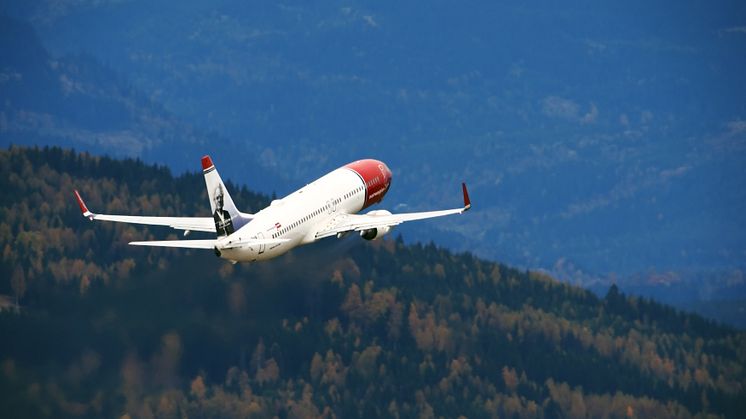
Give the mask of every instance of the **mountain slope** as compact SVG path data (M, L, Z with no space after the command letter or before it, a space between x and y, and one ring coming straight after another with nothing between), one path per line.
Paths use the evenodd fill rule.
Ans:
M128 240L174 235L169 230L87 222L79 213L72 196L72 187L80 188L94 209L131 213L202 215L208 203L199 173L173 178L167 170L133 161L120 161L59 150L14 148L0 152L0 186L5 192L0 206L1 292L20 296L21 312L0 311L0 364L0 405L7 417L66 416L206 416L210 417L405 416L610 416L687 417L699 412L736 417L744 408L744 334L650 300L627 297L613 286L604 299L536 272L520 271L466 254L456 254L431 245L406 246L399 240L367 242L354 238L327 241L300 249L268 263L233 266L206 252L130 248ZM268 199L230 185L236 204L251 211L266 203Z

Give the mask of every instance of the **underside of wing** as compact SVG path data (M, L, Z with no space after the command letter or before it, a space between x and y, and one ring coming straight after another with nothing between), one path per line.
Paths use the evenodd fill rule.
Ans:
M317 239L352 231L363 231L372 229L396 226L404 222L438 217L463 213L464 209L445 210L424 212L383 215L361 214L341 214L334 218L326 228L316 233Z
M462 184L462 188L464 203L462 208L421 212L392 214L387 211L373 211L367 214L340 214L333 218L329 224L316 233L315 237L318 239L352 231L361 231L389 227L393 227L407 221L412 221L463 213L471 208L470 200L465 184Z
M240 240L212 239L210 240L176 240L154 241L134 241L129 243L130 245L143 246L164 247L183 248L206 249L212 249L216 248L220 250L231 249L238 249L243 247L280 244L289 241L288 239L250 239Z
M163 217L141 216L111 215L103 214L91 214L90 219L92 220L109 221L138 224L150 225L167 226L176 229L183 230L209 232L215 232L215 225L213 217Z
M130 245L143 246L164 247L181 248L204 249L213 249L215 246L217 241L213 239L211 240L177 240L155 241L134 241L129 243Z

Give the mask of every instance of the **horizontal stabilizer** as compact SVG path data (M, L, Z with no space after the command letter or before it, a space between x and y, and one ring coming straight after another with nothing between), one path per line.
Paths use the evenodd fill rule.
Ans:
M177 240L155 241L134 241L129 243L130 245L143 246L170 247L177 248L209 249L213 249L216 244L216 240L212 239L206 240Z

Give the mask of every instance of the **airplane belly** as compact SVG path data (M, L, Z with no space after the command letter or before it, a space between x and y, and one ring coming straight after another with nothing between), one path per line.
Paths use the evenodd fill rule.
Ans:
M251 262L257 260L257 252L251 250L246 248L235 248L233 249L222 249L220 255L221 258L231 261L242 262Z

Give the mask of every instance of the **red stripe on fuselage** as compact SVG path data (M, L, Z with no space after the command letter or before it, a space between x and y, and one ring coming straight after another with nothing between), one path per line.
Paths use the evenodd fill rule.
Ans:
M381 201L390 187L392 174L388 167L383 162L372 159L363 159L348 164L344 167L357 172L364 184L366 194L363 209Z

